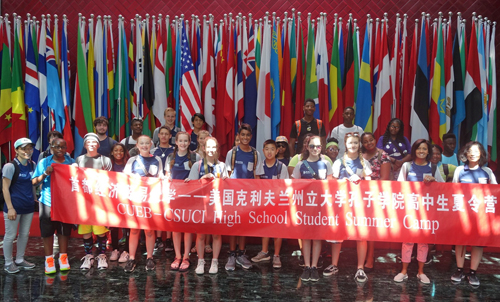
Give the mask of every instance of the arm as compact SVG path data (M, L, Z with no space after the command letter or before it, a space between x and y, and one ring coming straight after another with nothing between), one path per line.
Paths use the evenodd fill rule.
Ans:
M389 180L390 178L391 169L391 165L390 162L386 162L382 164L380 170L380 180Z
M294 138L290 138L289 144L290 154L292 156L296 155L295 154L295 147L296 139Z
M37 186L47 177L53 172L53 167L51 166L47 166L44 172L40 175L32 178L32 182L33 186ZM38 167L37 165L37 169L38 171Z
M3 176L2 181L2 188L3 194L8 211L8 219L11 220L15 220L17 216L17 213L13 206L11 199L10 193L9 189L11 184L11 179L4 177Z

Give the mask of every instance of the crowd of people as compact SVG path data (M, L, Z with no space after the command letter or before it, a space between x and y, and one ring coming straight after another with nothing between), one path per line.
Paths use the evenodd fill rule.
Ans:
M96 118L94 124L96 133L85 134L83 154L74 159L66 152L66 142L58 131L48 133L49 148L41 154L37 164L31 160L34 144L27 138L18 139L14 144L16 156L12 162L5 164L2 170L2 189L5 200L4 209L5 233L4 242L5 272L15 273L22 269L33 269L35 265L27 261L24 256L35 207L38 202L39 221L45 256L45 274L56 273L53 245L56 233L59 246L58 264L60 272L70 270L68 258L68 242L74 225L51 220L51 185L52 163L56 163L117 172L144 177L163 177L187 182L203 179L302 179L321 180L344 179L357 185L362 180L383 180L428 182L482 183L496 184L496 178L488 167L484 148L479 142L469 142L456 154L456 137L447 133L443 138L443 146L433 145L426 139L420 139L411 144L404 134L404 126L401 120L395 118L390 121L384 134L377 139L374 135L353 124L355 112L351 106L343 110L343 123L327 134L321 120L314 119L315 101L307 98L304 104L304 117L293 124L289 139L283 135L263 143L262 152L251 146L252 128L245 123L239 127L235 146L225 155L225 162L219 161L221 157L218 141L203 129L205 120L202 114L194 114L192 121L194 130L188 134L175 126L175 110L167 108L164 115L166 123L154 131L153 138L142 134L143 121L137 117L131 121L131 135L118 142L107 136L108 120L103 117ZM107 269L109 260L125 263L124 272L133 272L137 267L138 247L140 242L144 243L147 253L145 267L147 271L155 269L154 251L174 252L171 270L185 273L191 266L190 254L197 253L196 274L205 274L205 254L213 254L208 273L218 274L222 239L220 234L192 234L167 231L165 240L161 230L122 229L104 226L80 225L76 229L83 238L84 256L81 260L80 270L89 270L97 261L97 269ZM271 262L270 237L262 238L262 250L250 259L245 252L246 237L242 236L229 236L229 253L224 269L231 272L238 266L249 270L255 262L270 261L275 269L281 268L280 251L283 238L274 238L274 252ZM318 265L323 245L323 241L303 238L299 240L304 269L300 278L304 281L319 281ZM480 282L476 274L484 247L472 247L470 270L465 275L464 267L466 246L455 247L457 270L450 278L456 283L467 277L470 284L478 286ZM374 269L374 242L357 241L358 266L354 279L361 283L368 281L367 273ZM407 279L414 243L404 242L401 251L402 270L393 278L396 283ZM424 272L424 267L429 251L429 244L418 243L417 248L418 272L416 276L424 285L431 282ZM331 245L332 262L321 273L326 277L339 273L338 263L343 241L328 241ZM108 260L107 250L108 232L111 243L111 253ZM13 244L18 235L16 258L13 258ZM97 253L93 251L94 239L98 243Z

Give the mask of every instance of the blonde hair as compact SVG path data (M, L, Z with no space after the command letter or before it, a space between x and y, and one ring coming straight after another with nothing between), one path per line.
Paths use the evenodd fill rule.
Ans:
M174 112L176 115L176 113L175 109L171 108L172 107L167 107L164 111L164 115L168 112Z
M355 135L351 136L345 137L344 142L346 151L343 156L342 161L344 165L348 157L347 146L347 140L351 138L356 138L358 141L358 157L362 166L362 175L363 179L366 175L365 174L365 166L364 159L362 156L361 144L361 140L360 136L353 136Z
M210 133L206 130L201 130L200 132L199 130L198 139L198 145L196 150L194 151L198 153L200 151L201 145L199 142L199 140L200 136L205 135L205 137L211 137Z
M212 140L215 141L216 145L215 163L217 164L219 162L218 159L220 154L219 153L220 149L219 148L219 143L217 139L214 137L210 136L206 138L205 145L208 140ZM206 160L207 159L207 155L205 150L203 153L204 154L203 158Z

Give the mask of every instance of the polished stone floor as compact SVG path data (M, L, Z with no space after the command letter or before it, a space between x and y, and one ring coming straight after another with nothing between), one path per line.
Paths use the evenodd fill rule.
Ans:
M474 289L465 281L457 285L451 283L450 277L456 268L454 258L450 251L437 251L434 255L434 261L425 267L426 274L431 278L431 284L423 285L415 278L417 267L416 263L410 264L408 281L399 284L392 281L393 277L398 273L401 265L396 260L396 250L376 250L375 272L368 274L368 282L362 285L356 283L353 278L356 271L356 249L345 248L340 256L339 275L327 277L321 275L319 282L301 282L299 278L302 271L298 264L298 258L291 255L298 246L284 243L281 255L283 266L280 270L273 269L270 262L256 264L248 271L238 268L233 272L225 272L224 267L228 246L224 244L218 275L207 274L199 276L195 274L193 265L187 273L170 272L170 264L173 258L173 253L156 255L157 266L155 271L147 273L144 269L145 257L139 264L135 272L128 274L123 271L123 265L111 261L109 269L102 271L93 270L85 272L79 271L80 259L84 255L81 239L70 239L70 263L73 269L66 275L45 276L43 266L43 251L41 238L30 238L26 259L37 264L36 269L11 275L2 270L0 274L0 299L4 301L211 301L405 301L500 301L500 255L495 253L485 253L478 272L481 283L480 287ZM246 253L252 257L260 250L260 246L250 245ZM325 254L323 268L331 261ZM1 254L0 267L4 265L3 250ZM196 255L191 255L192 262L196 263Z

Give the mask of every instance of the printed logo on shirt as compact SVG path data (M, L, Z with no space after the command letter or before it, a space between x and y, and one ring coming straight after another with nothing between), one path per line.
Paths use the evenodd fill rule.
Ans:
M158 167L154 165L150 165L149 170L149 174L152 175L157 175L158 171Z
M189 163L189 161L185 161L187 162L184 162L184 169L186 170L190 170Z
M319 178L324 179L326 179L326 173L327 173L326 169L318 169L318 172Z

